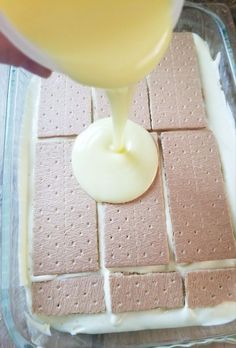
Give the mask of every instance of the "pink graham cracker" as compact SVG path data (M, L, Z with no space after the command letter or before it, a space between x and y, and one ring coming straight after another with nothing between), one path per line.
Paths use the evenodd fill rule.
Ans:
M51 77L47 79L42 79L39 108L38 131L38 136L41 137L62 136L77 135L87 127L91 122L91 89L78 84L62 74L53 73Z
M165 308L167 309L183 307L184 305L183 283L180 274L173 272L168 273L154 273L135 275L124 275L120 273L115 273L110 276L110 287L112 308L112 312L117 313L121 312L138 311L149 310L157 308Z
M165 217L165 212L163 195L162 181L159 168L156 179L148 191L141 197L131 202L124 204L104 204L105 211L104 215L105 255L105 266L109 268L128 266L144 266L168 264L169 260L169 253Z
M185 282L187 301L188 305L190 308L215 306L223 302L230 301L236 302L236 268L232 269L205 270L191 272L187 274Z
M99 275L90 275L61 280L54 280L43 282L32 283L32 309L34 313L48 315L53 315L57 316L73 314L90 314L104 312L105 308L103 286L103 278Z
M97 232L96 209L96 204L80 187L72 173L71 158L72 141L64 140L52 142L39 142L36 147L35 177L34 188L35 186L34 198L33 233L33 275L53 274L72 273L98 270Z
M151 130L150 115L148 101L148 96L147 83L145 78L135 86L134 95L132 102L131 108L129 114L131 120L138 123L148 130ZM109 102L107 97L104 91L100 89L93 89L94 116L94 120L98 120L98 119L106 117L111 116L111 110Z
M230 217L225 192L223 177L221 170L221 165L215 140L213 134L207 130L196 130L194 131L183 131L165 132L161 134L161 140L163 151L165 173L168 187L170 211L173 230L173 235L176 259L178 263L188 263L200 261L235 258L236 254L235 241L233 235Z
M202 94L200 77L197 57L192 35L191 33L174 33L172 41L167 53L152 73L147 78L149 88L151 116L152 130L176 129L181 128L202 128L206 126L206 117L204 103Z

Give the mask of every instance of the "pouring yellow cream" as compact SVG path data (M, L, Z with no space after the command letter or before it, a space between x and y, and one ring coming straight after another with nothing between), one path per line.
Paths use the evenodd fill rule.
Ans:
M112 108L112 117L95 122L76 139L72 154L72 163L74 172L81 186L95 199L99 201L116 203L130 201L144 193L153 182L158 168L158 153L157 148L150 134L140 126L127 119L134 84L150 72L160 60L167 48L170 40L172 27L170 0L69 0L65 1L51 0L1 0L0 9L20 33L51 58L60 71L64 72L81 83L106 89Z

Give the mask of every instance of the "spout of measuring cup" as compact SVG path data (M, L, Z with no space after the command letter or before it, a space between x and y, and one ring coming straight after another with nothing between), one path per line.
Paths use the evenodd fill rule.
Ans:
M172 0L172 14L173 28L173 30L176 25L178 21L181 14L182 9L184 4L184 0Z
M23 53L32 60L50 70L54 71L58 71L60 70L52 60L44 53L40 50L34 45L24 38L24 36L20 34L3 14L0 9L0 30L9 41L14 45Z

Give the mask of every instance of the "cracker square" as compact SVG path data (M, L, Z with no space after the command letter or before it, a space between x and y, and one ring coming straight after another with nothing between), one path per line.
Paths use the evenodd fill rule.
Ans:
M105 312L105 307L103 287L103 277L99 275L89 275L87 276L82 276L74 278L61 280L54 280L43 282L38 282L32 283L32 307L33 313L59 316L73 314L91 314Z
M161 134L165 173L169 192L169 202L175 248L176 259L178 263L188 263L200 261L228 259L236 257L236 251L231 222L225 191L221 165L216 142L212 133L207 130L196 130L194 131L181 131L165 132Z
M149 310L157 308L163 308L167 309L174 308L179 308L184 306L184 302L183 283L180 275L174 272L166 273L154 273L134 275L124 275L120 273L115 273L110 276L110 282L111 296L112 310L114 313Z
M162 183L161 172L160 167L157 176L154 182L148 191L142 196L134 201L124 204L105 204L105 215L104 219L105 239L105 266L109 268L128 266L144 266L168 264L169 260L169 254L165 216L165 212Z
M185 282L187 301L189 308L206 307L215 306L224 302L229 301L236 302L236 268L232 269L226 269L205 270L190 272L187 274Z
M202 94L200 76L196 51L191 33L174 33L171 44L165 56L157 66L155 70L151 72L147 79L149 88L150 100L151 119L152 129L155 130L176 129L181 128L185 129L200 128L206 127L206 116L204 102Z
M91 122L91 89L83 86L73 81L64 75L57 73L53 73L52 76L47 79L42 79L39 107L38 132L38 137L47 137L64 136L77 135L87 127Z
M34 186L33 243L33 275L53 274L72 273L98 270L97 231L96 208L96 202L87 195L80 187L72 172L71 161L71 153L73 141L63 140L52 142L39 142L36 147L35 174Z

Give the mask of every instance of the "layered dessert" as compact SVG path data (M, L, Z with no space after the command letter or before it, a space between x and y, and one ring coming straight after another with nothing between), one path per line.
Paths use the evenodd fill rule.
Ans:
M219 82L218 64L220 56L212 60L207 44L197 36L189 33L175 33L167 54L153 72L138 84L130 112L130 118L150 131L159 149L160 162L157 175L149 190L136 200L123 204L98 203L82 190L74 176L71 163L71 152L76 137L93 122L101 118L110 116L111 111L104 92L79 85L65 76L55 73L47 80L33 80L29 89L28 106L26 110L22 151L22 167L27 169L21 172L21 196L25 198L22 204L22 233L21 248L22 282L26 285L31 322L71 333L102 333L185 326L222 324L236 319L236 248L234 232L236 211L235 192L235 147L236 141L233 115L228 107Z

